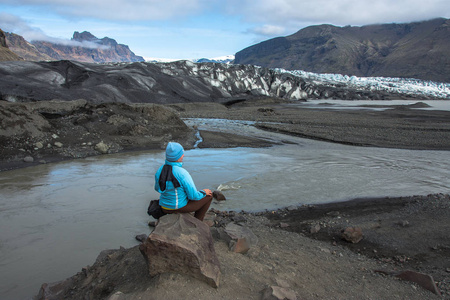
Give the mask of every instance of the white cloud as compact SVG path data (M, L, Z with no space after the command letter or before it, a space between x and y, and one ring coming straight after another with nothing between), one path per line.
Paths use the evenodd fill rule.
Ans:
M51 42L57 44L75 46L86 48L99 48L106 49L109 47L102 45L100 45L94 42L86 41L81 42L65 39L51 37L42 32L40 29L29 26L22 18L12 15L4 13L0 13L0 27L3 31L10 32L21 35L25 40L30 41L46 41Z
M239 15L245 15L245 18L253 22L260 22L269 23L277 26L294 27L298 29L300 24L321 24L325 23L337 25L364 25L378 23L407 22L425 20L438 17L450 17L450 1L446 0L430 0L426 1L420 0L318 0L314 1L306 0L262 0L258 1L248 0L228 0L226 3L226 8L229 13Z
M267 24L262 26L249 29L248 31L255 34L265 36L271 36L269 37L281 35L285 33L285 28L280 26L270 25Z
M29 40L40 39L45 39L50 38L42 32L39 28L32 27L28 25L26 21L19 17L14 15L4 13L0 13L0 27L3 31L16 33L22 35L25 39Z
M144 20L164 20L194 14L202 10L202 8L208 6L208 0L94 0L43 0L39 1L31 0L2 0L1 3L6 3L11 5L37 7L43 7L58 14L69 17L74 17L91 18L107 20L135 21Z

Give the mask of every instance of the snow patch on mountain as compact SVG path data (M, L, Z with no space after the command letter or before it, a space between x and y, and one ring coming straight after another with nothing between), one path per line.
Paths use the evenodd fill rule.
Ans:
M211 58L188 59L181 59L165 58L161 58L145 57L146 62L161 63L168 63L178 61L190 61L196 63L202 63L206 62L219 63L229 64L233 61L234 61L235 56L233 55L225 55L227 56L222 56Z
M235 56L233 55L225 55L227 56L223 56L212 58L203 58L191 60L194 62L200 63L205 62L222 63L229 64L233 61L234 61Z

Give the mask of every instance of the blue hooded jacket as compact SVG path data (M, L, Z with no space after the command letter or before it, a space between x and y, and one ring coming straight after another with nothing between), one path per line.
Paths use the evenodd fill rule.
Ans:
M199 191L197 190L192 178L188 172L188 171L182 168L182 162L171 162L166 160L165 164L172 166L172 174L178 181L181 187L175 188L171 181L166 181L166 189L162 192L159 185L159 179L164 165L159 168L155 175L155 190L160 193L160 197L159 202L162 207L170 209L178 209L184 207L188 202L188 200L199 200L205 197L206 193L203 191Z

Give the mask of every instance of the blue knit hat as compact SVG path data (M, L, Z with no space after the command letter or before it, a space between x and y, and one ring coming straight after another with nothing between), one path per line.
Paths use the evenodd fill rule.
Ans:
M184 153L184 150L181 144L174 142L169 142L166 148L166 159L167 161L174 162L181 158L181 157Z

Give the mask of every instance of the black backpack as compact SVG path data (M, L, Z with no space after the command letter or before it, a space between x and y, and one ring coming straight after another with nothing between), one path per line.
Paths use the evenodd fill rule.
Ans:
M147 211L148 215L152 216L153 218L158 219L166 214L167 213L164 213L160 205L159 204L159 200L151 200Z

